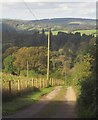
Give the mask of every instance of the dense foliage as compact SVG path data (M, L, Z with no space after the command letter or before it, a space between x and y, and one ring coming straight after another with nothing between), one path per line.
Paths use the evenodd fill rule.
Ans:
M45 74L46 74L47 55L47 49L44 47L47 47L47 34L46 36L43 29L42 32L43 33L36 32L32 34L26 34L14 32L14 33L9 32L9 33L4 32L3 35L3 60L10 55L11 55L14 53L16 54L12 55L15 57L15 62L13 62L13 65L17 67L21 70L26 70L26 63L28 60L29 64L29 70L31 70L31 69L38 73ZM55 75L56 74L60 74L56 76L63 76L61 75L65 76L70 68L74 66L74 62L77 55L78 54L84 51L88 45L90 40L94 38L92 35L86 36L88 35L83 34L82 37L80 33L71 34L73 33L66 33L60 32L56 35L52 35L51 33L51 43L50 47L51 51L50 66L50 70L52 74L54 70ZM65 72L66 70L66 74ZM40 47L41 46L43 47ZM28 47L30 48L27 48ZM83 48L85 49L82 49Z
M19 47L25 47L40 46L45 46L46 48L47 44L47 36L44 32L43 29L41 33L40 33L37 31L36 31L31 34L25 33L26 34L19 32L9 32L7 31L6 33L6 31L2 33L3 41L2 40L3 44L3 53L6 52L4 51L10 47L16 46ZM92 38L94 37L92 35L88 35L90 36L83 34L82 37L80 33L74 33L76 34L68 33L60 32L56 35L52 35L51 38L51 50L58 50L58 49L63 47L70 46L71 48L71 45L73 49L72 50L77 47L80 47L77 45L81 43L79 42L85 42L83 43L87 42Z
M78 99L78 103L77 107L78 105L79 115L81 117L96 117L96 43L95 39L91 39L89 42L88 46L86 46L86 49L82 48L82 52L79 53L81 54L78 54L73 68L70 71L68 79L69 80L68 83L74 86L76 90Z

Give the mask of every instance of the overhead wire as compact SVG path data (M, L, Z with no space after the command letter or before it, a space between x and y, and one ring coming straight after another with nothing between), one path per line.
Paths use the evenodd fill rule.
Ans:
M34 28L38 23L37 22L38 20L35 14L34 13L25 1L26 0L23 0L23 2L25 6L33 17L35 21L34 22Z
M33 11L32 11L25 1L26 0L23 0L23 2L25 6L31 14L35 19L35 25L34 26L38 25L37 24L38 19L37 18ZM50 30L51 28L47 28ZM48 27L48 25L46 26Z
M26 0L23 0L23 2L25 6L31 14L35 19L36 20L38 20L34 13L33 12L30 8L25 1Z

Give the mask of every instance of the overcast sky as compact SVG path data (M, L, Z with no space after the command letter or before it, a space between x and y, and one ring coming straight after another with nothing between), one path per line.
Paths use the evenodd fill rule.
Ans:
M38 19L56 18L87 18L92 18L90 19L96 18L96 0L87 0L84 2L85 0L78 0L80 2L77 2L77 0L70 0L60 0L60 2L55 2L58 0L1 0L0 1L2 4L2 17L0 14L0 18L4 18L19 19L33 20ZM24 2L22 1L25 1L27 5L27 8ZM27 9L29 8L30 10Z

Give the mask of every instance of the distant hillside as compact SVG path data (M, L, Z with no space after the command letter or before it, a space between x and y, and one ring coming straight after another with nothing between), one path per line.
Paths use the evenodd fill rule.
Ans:
M2 31L5 32L9 32L7 33L14 31L12 32L16 32L16 30L13 26L6 23L2 23Z
M90 23L88 24L94 24L95 22L95 20L93 19L89 19L75 18L55 18L51 19L45 19L39 20L37 21L49 23L53 23L66 24L70 24L70 22L80 22L80 24L83 23L81 24L85 23L84 24Z
M7 19L3 19L3 25L6 24L16 29L16 30L29 31L29 32L34 30L36 29L40 31L41 30L44 28L47 32L47 29L51 27L52 30L66 30L70 31L74 30L89 29L95 29L96 27L96 20L94 19L90 19L74 18L52 18L54 19L50 19L34 20L17 20Z
M73 18L56 18L52 19L46 19L34 21L35 20L29 20L31 21L25 20L17 20L3 19L2 28L2 49L3 52L10 47L17 46L17 47L34 46L47 46L47 31L50 27L51 28L53 37L52 38L52 49L54 49L56 50L60 48L66 43L70 35L70 41L72 42L72 43L78 40L76 38L74 35L75 34L80 38L83 34L83 39L87 38L88 36L91 38L93 38L95 34L96 36L96 30L95 32L96 24L95 26L96 21L91 19L87 19ZM41 29L45 28L44 29L44 30ZM71 40L73 39L73 41L72 41Z

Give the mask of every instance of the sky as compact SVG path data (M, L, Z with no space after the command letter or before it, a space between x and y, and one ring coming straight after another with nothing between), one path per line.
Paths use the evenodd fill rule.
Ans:
M1 7L0 8L2 12L0 14L0 18L6 18L15 19L32 20L43 19L60 18L88 18L95 19L96 17L96 0L86 0L86 3L85 0L59 0L59 3L58 0L0 0Z

